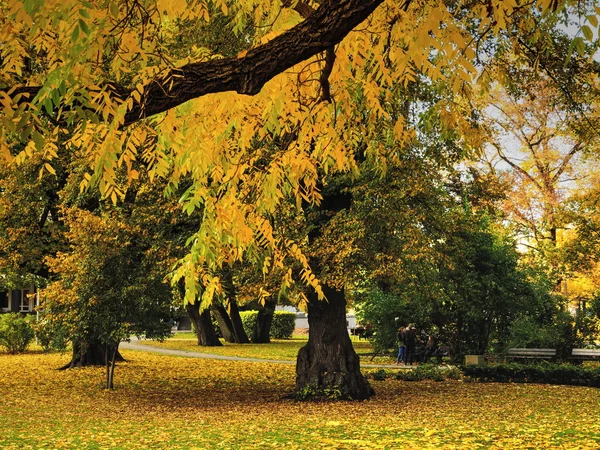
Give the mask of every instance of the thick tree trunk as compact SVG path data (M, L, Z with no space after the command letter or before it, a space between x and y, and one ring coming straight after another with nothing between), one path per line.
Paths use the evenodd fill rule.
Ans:
M203 346L222 346L222 344L219 340L214 330L212 323L209 309L205 309L200 313L200 305L198 301L195 303L186 305L186 309L194 327L198 340L198 345Z
M309 339L307 344L301 348L298 354L296 369L296 384L295 397L301 399L315 397L325 397L339 399L361 400L370 398L375 392L360 371L359 357L354 350L347 331L346 318L346 305L344 292L323 285L323 290L327 298L326 302L316 299L316 294L309 297L308 311L309 329Z
M270 331L276 305L276 300L267 299L263 307L259 309L255 326L252 333L251 339L253 343L270 343Z
M233 327L232 322L227 311L224 306L220 303L216 303L212 305L211 309L213 313L225 341L231 343L235 343L236 341L235 335Z
M69 368L91 366L102 366L106 365L105 350L104 346L97 342L73 342L72 360L69 363L59 369L60 370L64 370ZM126 361L116 349L115 361Z

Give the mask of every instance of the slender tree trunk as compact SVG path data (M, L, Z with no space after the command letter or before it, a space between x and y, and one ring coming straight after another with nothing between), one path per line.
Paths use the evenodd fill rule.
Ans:
M233 278L232 268L226 265L221 273L223 285L227 295L226 303L227 309L232 325L236 343L249 343L250 341L243 327L242 322L237 303L235 299L237 295Z
M110 356L110 369L108 374L107 387L109 389L114 389L114 374L116 363L116 356L118 352L118 348L119 344L118 342L113 346L112 353Z
M107 365L104 346L97 342L93 341L91 342L73 342L72 358L69 363L58 369L60 370L64 370L69 368L91 366L102 366ZM115 361L126 361L117 350L115 357Z
M220 303L217 302L212 305L211 309L218 324L222 334L225 341L231 343L235 343L236 339L233 327L232 322L227 311L224 306Z
M237 343L251 343L243 327L242 321L237 303L233 298L227 298L227 306L228 312L232 322L235 337Z
M105 345L105 353L104 351L105 363L106 373L105 377L106 385L106 389L110 389L110 361L109 348L109 344Z
M256 323L252 333L251 339L253 343L270 343L270 330L276 306L276 300L270 298L266 300L264 306L258 310L258 313Z
M323 290L327 298L327 301L319 301L314 294L309 296L308 312L309 328L309 341L298 353L296 369L296 398L308 398L314 392L316 397L326 397L344 399L361 400L370 398L375 392L361 372L359 358L354 349L347 331L346 320L346 304L344 291L324 286Z
M205 346L222 346L222 344L219 340L214 330L212 323L209 309L205 309L200 313L200 304L198 300L196 303L186 305L186 309L195 329L198 340L198 345Z

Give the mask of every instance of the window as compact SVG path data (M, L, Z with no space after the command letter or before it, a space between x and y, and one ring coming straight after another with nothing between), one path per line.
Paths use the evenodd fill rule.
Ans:
M8 311L9 309L9 299L8 292L4 291L0 291L0 311Z
M21 291L17 291L19 295L20 293L19 304L19 311L22 312L28 312L32 310L33 308L33 298L27 290L19 290Z

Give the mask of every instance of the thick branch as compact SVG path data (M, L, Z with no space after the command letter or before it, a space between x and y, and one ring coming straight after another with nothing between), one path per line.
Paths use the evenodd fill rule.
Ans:
M293 66L336 45L353 29L371 15L384 0L337 0L325 2L304 21L271 41L247 52L245 56L237 58L228 58L188 64L168 71L165 75L149 83L144 88L144 94L140 102L135 102L131 110L125 114L124 126L171 109L187 101L212 93L235 91L241 94L256 95L269 80ZM14 89L12 96L22 91L35 95L41 88L29 87ZM404 0L405 5L413 0ZM123 89L114 89L120 93Z
M326 50L325 65L321 73L320 79L321 89L321 100L327 102L331 102L331 95L329 77L333 69L334 64L336 55L335 54L335 50L332 46Z

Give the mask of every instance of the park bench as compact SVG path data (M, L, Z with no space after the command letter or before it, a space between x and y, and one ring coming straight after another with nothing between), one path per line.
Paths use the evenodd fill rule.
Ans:
M571 357L568 359L581 360L579 361L588 360L600 360L600 349L573 349Z
M507 357L513 359L552 359L556 357L556 349L542 348L510 348L507 353Z

